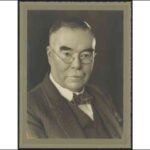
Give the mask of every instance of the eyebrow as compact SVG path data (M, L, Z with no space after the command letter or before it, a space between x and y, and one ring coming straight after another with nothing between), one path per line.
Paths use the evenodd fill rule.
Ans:
M91 52L96 51L92 48L88 48L86 49L85 49L81 52L86 51Z
M65 46L61 46L60 49L61 51L66 50L74 50L72 48Z
M69 50L73 51L73 49L67 46L61 46L60 49L61 51L65 50ZM83 49L82 52L86 51L91 52L96 51L92 48L86 48L88 49Z

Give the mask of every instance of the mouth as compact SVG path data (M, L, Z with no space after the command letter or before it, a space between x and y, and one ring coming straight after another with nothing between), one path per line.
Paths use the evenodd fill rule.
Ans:
M67 77L74 78L83 78L83 76L79 76L75 75L73 76L69 76Z
M78 76L74 75L76 76L68 76L69 79L73 81L81 81L83 78L83 76Z

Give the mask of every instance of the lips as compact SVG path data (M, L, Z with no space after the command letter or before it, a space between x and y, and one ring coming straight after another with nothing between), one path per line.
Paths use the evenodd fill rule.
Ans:
M72 80L80 80L84 78L84 73L80 72L73 72L69 74L68 73L67 78L70 78Z
M74 75L68 75L68 77L77 78L83 78L83 74L78 75L80 74L76 74Z
M74 75L76 76L68 76L68 80L69 79L72 81L77 81L75 82L79 81L78 82L82 80L83 78L83 76L78 76Z
M67 77L76 78L83 78L83 75L72 75L70 76Z

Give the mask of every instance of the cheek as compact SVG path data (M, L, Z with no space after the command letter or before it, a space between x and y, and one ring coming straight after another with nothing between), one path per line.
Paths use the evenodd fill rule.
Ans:
M55 72L55 75L57 72L57 76L59 76L63 78L63 75L64 77L68 69L68 65L64 64L63 63L56 60L52 60L51 62L51 66L52 70L51 71Z
M85 66L84 65L83 70L86 75L86 76L90 76L91 73L93 69L93 65L88 65L90 66Z
M89 79L91 75L93 67L92 66L91 64L90 66L84 67L84 72L85 74L83 82L86 83Z
M57 71L58 69L60 76L62 72L64 75L65 71L66 73L69 67L67 66L69 65L62 64L62 62L60 63L56 62L55 64L55 68L57 68Z

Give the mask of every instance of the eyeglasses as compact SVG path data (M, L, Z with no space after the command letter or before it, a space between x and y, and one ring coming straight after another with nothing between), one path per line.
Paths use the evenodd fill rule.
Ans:
M68 50L61 51L58 55L52 48L52 52L60 59L65 63L67 64L71 64L75 58L74 55L74 54L76 54L71 51L66 51ZM96 55L95 51L94 50L92 51L84 51L79 54L79 58L81 63L84 64L88 64L92 63L94 58Z

